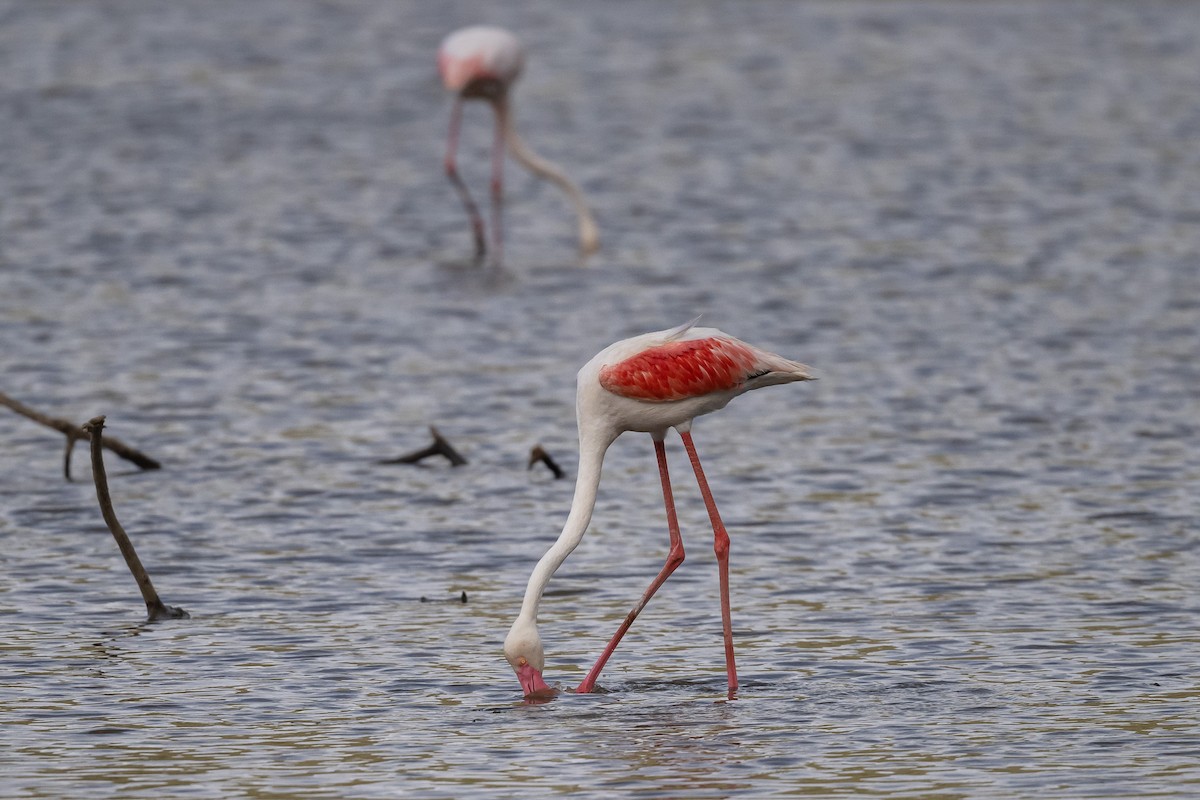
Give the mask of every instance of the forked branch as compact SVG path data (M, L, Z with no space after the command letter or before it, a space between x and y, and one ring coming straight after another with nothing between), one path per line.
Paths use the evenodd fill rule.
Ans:
M64 458L64 478L71 481L70 468L71 456L75 441L81 438L90 441L90 433L71 421L45 415L14 399L0 392L0 404L33 421L59 431L67 437ZM140 468L148 470L161 468L161 463L113 437L102 436L101 445L124 459L130 461Z

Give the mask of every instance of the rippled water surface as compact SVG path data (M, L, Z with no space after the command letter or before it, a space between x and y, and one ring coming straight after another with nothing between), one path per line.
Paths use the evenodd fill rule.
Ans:
M1200 15L1189 3L785 2L444 3L363 2L0 2L0 391L56 417L108 416L108 432L162 460L163 470L143 473L109 455L114 504L165 598L193 617L145 625L140 598L99 515L84 453L63 481L61 435L0 408L0 739L0 794L12 797L360 797L635 796L1186 797L1199 793L1200 323ZM527 706L499 650L532 566L561 528L574 485L525 464L539 441L575 475L574 371L608 342L701 314L706 323L813 365L821 381L757 391L696 424L695 437L732 536L733 609L742 691L727 701L709 524L676 437L668 439L688 559L645 612L600 679L607 692ZM431 56L447 30L483 18L517 29L531 50L515 109L530 145L566 165L593 201L604 247L581 265L567 208L554 189L510 168L505 269L477 269L461 209L440 168L448 108ZM630 433L611 449L592 529L549 587L540 617L552 684L574 687L666 555L666 533L650 439ZM486 197L489 114L467 109L463 175ZM471 463L378 464L427 443L434 424Z

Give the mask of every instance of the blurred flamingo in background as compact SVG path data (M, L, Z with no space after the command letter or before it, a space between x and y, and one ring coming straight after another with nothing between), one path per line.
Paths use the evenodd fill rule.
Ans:
M569 515L559 538L538 563L529 580L521 611L506 637L504 651L527 697L544 698L554 693L543 680L544 653L537 627L537 612L544 589L559 566L580 542L590 522L599 484L604 453L623 431L648 432L654 440L671 543L666 563L637 605L631 610L576 692L591 692L602 669L631 624L665 580L685 559L667 469L664 440L669 427L678 430L691 462L714 532L714 547L718 563L721 609L730 699L737 691L728 582L729 537L721 520L694 447L690 430L693 417L719 410L740 394L767 386L814 379L808 367L736 339L714 328L694 328L695 320L685 325L620 341L601 351L577 373L577 409L580 449L577 483Z
M509 90L520 74L524 61L524 49L513 34L499 27L473 26L454 31L444 39L438 51L438 67L445 87L456 94L452 110L445 161L445 171L461 197L473 228L477 257L482 258L487 250L483 218L455 167L463 100L478 99L491 103L496 118L491 181L493 255L498 265L502 254L503 159L506 146L518 162L538 176L552 181L566 193L578 216L580 251L586 255L598 248L598 231L581 191L558 166L537 156L529 150L513 128Z

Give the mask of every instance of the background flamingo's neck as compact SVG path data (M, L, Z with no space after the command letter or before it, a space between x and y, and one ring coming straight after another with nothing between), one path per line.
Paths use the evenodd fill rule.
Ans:
M558 165L540 157L532 152L517 133L513 124L510 108L505 98L496 105L496 113L500 116L509 150L517 161L534 174L555 183L568 197L577 215L579 226L580 248L583 253L590 253L598 248L598 230L582 192Z

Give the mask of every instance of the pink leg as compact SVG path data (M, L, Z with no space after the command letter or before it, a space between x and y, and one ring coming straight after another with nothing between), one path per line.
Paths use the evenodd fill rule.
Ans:
M655 440L655 446L663 492L670 538L670 547L666 563L658 575L652 582L637 605L631 610L591 670L577 689L577 693L589 693L594 689L595 683L601 671L623 636L657 590L684 560L685 555L676 514L667 466L665 447L663 441Z
M506 145L505 137L507 106L504 98L494 102L495 118L495 133L492 157L491 199L493 248L494 252L494 266L498 267L502 265L503 235L502 219L503 213L503 168Z
M456 98L452 109L451 120L447 143L447 150L444 163L446 173L457 191L470 220L475 240L477 258L482 258L486 252L486 244L483 220L465 184L459 175L456 165L456 156L462 112L462 98Z
M699 461L690 432L681 432L681 437L692 464L700 490L706 506L714 532L714 550L718 561L721 607L729 690L728 695L731 700L735 697L738 686L733 647L731 613L729 594L729 554L730 540L719 514Z

